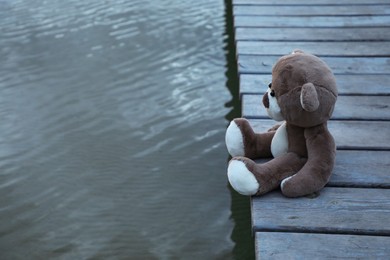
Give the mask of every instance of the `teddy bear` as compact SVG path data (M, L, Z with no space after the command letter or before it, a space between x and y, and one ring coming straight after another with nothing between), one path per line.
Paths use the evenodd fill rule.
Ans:
M225 141L228 151L232 157L228 165L227 173L230 184L238 193L245 195L262 195L280 187L281 193L287 197L298 197L312 194L320 191L327 183L331 175L334 166L336 150L335 142L327 127L327 123L333 112L338 93L335 78L331 70L326 63L316 56L296 49L290 54L281 57L272 68L272 81L263 97L262 102L269 116L275 120L284 122L263 133L255 133L247 119L238 118L231 121L226 131ZM256 163L255 159L271 157L274 158L264 163Z

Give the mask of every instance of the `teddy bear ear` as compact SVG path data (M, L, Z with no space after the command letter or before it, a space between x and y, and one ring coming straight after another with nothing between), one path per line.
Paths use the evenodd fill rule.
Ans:
M319 106L318 94L317 93L315 86L311 83L307 83L302 86L300 98L301 105L303 109L309 112L313 112L317 110Z

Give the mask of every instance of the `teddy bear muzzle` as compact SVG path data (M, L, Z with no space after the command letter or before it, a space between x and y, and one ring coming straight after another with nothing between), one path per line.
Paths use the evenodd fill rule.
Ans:
M263 97L263 103L266 109L268 115L273 119L277 121L283 121L284 119L274 91L272 88L269 88Z

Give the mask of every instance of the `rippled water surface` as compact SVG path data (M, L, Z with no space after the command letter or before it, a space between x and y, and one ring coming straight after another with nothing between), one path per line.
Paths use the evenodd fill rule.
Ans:
M226 86L225 19L225 5L223 1L205 0L160 1L156 0L131 1L119 0L0 0L0 198L0 259L225 259L236 258L238 245L234 236L240 237L233 205L234 196L228 188L225 172L228 156L224 145L225 117L231 109L223 105L232 98Z

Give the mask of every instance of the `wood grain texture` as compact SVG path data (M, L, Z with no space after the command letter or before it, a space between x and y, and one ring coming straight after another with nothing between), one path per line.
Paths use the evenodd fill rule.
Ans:
M339 96L337 100L332 119L339 120L390 120L390 96ZM242 95L242 115L247 118L257 118L264 119L269 117L262 103L263 95L246 95Z
M390 144L389 140L390 136L390 122L386 121L382 122L378 121L364 122L366 121L346 121L330 120L328 123L328 127L335 140L338 149L343 150L390 150ZM264 132L279 122L268 119L248 119L254 129L255 132Z
M260 197L252 197L252 214L253 230L258 231L300 232L321 233L373 235L390 235L390 223L388 220L390 216L390 189L371 189L349 188L338 188L326 187L321 192L320 196L314 197L304 197L292 199L284 197L279 191L275 191Z
M329 130L335 138L337 147L340 149L345 149L372 150L390 150L390 144L389 140L390 134L390 122L383 122L373 121L369 122L359 121L340 121L332 120L328 122Z
M333 234L310 234L294 233L272 232L258 232L255 234L256 254L258 259L381 259L386 260L390 255L390 237L372 236L341 235Z
M336 75L336 80L338 88L339 95L390 95L390 75ZM242 74L240 77L240 94L258 94L263 95L272 79L272 74Z
M332 69L334 74L352 74L356 75L367 74L390 74L390 58L356 57L321 57L329 66ZM272 67L281 56L266 56L244 55L238 55L238 69L240 74L270 74L272 70Z
M335 166L330 180L327 185L329 187L344 187L367 188L383 188L390 189L390 176L389 172L390 164L390 151L376 151L358 150L360 151L352 150L337 150ZM273 158L257 159L256 163L265 163Z
M237 28L235 32L235 40L272 41L335 41L339 42L344 41L390 41L390 27L374 28L376 27L368 28L276 28L247 28L243 27L241 28Z
M385 27L389 26L390 22L390 16L319 16L315 17L307 16L283 16L283 20L279 17L275 16L235 16L234 21L236 27L310 27L308 28L317 27L379 27L377 26Z
M234 5L234 16L245 15L254 15L261 16L259 15L272 16L282 16L286 15L295 16L326 16L330 15L333 16L368 15L390 15L390 5L370 5L366 6L358 5L353 5L323 6L319 7L314 5L294 5L289 5L289 2L285 1L286 5L276 7L265 5Z
M378 41L372 42L365 41L353 42L317 42L313 41L309 42L289 42L287 45L285 42L275 41L237 41L236 44L237 53L249 55L277 55L281 56L291 52L291 50L297 49L301 49L318 56L343 56L376 57L380 56L383 57L390 57L390 49L388 45Z
M336 154L336 160L334 170L328 186L335 187L356 187L385 188L390 189L390 176L389 172L390 166L390 151L360 151L338 150Z

